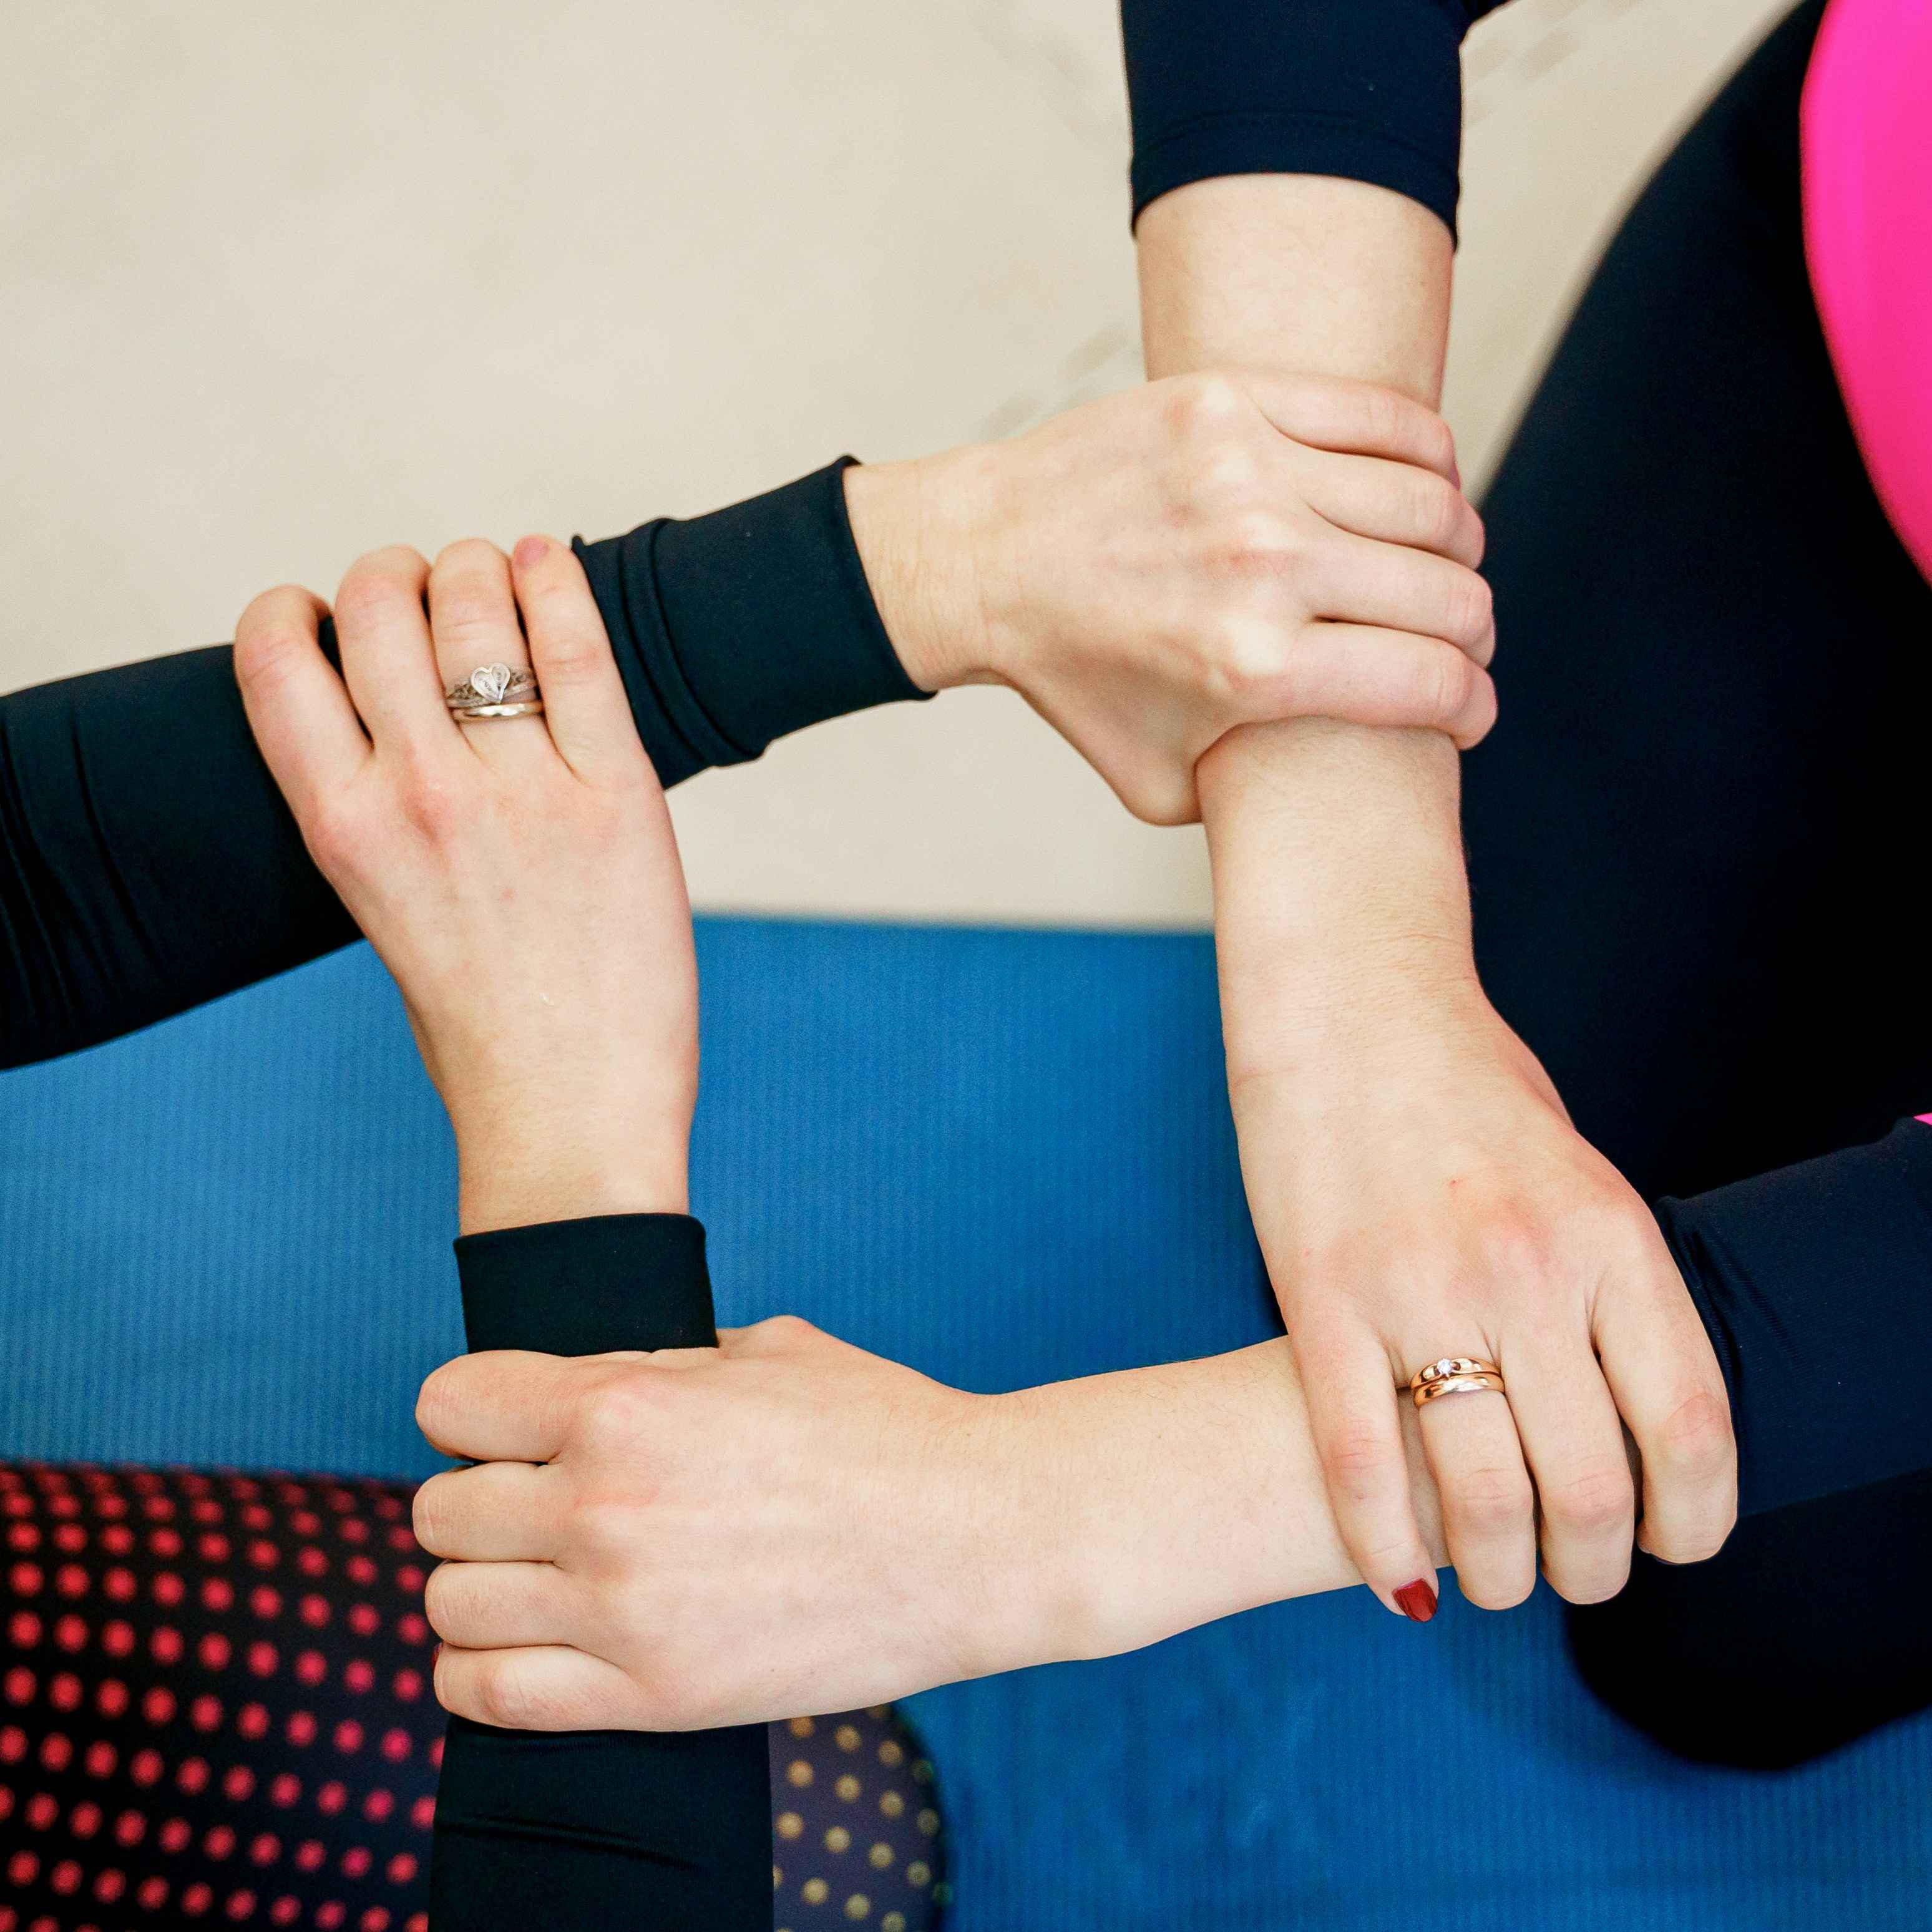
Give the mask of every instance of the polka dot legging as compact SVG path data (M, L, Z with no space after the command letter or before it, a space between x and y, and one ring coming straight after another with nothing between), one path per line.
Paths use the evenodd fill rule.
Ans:
M426 1932L427 1862L445 1720L430 1688L434 1639L421 1610L428 1559L412 1536L409 1485L327 1478L0 1462L0 1932L110 1932L191 1922L344 1932ZM866 1924L883 1932L935 1932L947 1894L932 1770L904 1720L883 1707L772 1726L776 1926L780 1932Z

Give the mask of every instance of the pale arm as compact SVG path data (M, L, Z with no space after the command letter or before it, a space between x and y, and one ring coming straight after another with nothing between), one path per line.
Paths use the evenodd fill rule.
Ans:
M1635 1509L1618 1423L1654 1443L1688 1414L1723 1414L1717 1367L1642 1202L1574 1132L1540 1066L1484 999L1474 971L1458 820L1457 754L1441 734L1294 722L1231 732L1197 767L1214 870L1224 1025L1249 1199L1310 1401L1310 1423L1347 1548L1391 1609L1433 1559L1403 1448L1395 1384L1438 1354L1483 1354L1503 1364L1510 1394L1439 1406L1424 1434L1465 1593L1495 1607L1518 1601L1534 1583L1538 1537L1552 1582L1580 1600L1613 1593L1626 1575ZM1138 226L1148 367L1156 376L1214 363L1369 377L1432 404L1439 391L1451 283L1451 238L1438 217L1388 189L1326 177L1259 174L1192 183L1152 203ZM1730 1526L1735 1479L1653 1478L1644 1494L1646 1545L1680 1560L1710 1553Z

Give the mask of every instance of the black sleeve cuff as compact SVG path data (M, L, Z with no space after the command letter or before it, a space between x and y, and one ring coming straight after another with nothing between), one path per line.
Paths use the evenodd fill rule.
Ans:
M1277 173L1352 178L1389 188L1422 203L1455 231L1461 128L1460 44L1473 18L1496 0L1120 0L1134 152L1132 178L1134 218L1157 197L1195 181L1236 174Z
M1682 1200L1660 1200L1654 1211L1715 1348L1730 1394L1739 1452L1741 1515L1755 1514L1932 1468L1932 1406L1924 1396L1925 1364L1932 1360L1932 1126L1907 1120L1882 1139Z
M640 1214L587 1217L462 1236L454 1243L470 1351L517 1348L563 1355L715 1346L717 1340L702 1223L688 1215Z
M1457 230L1458 172L1456 165L1377 128L1352 123L1346 117L1305 114L1229 114L1175 129L1150 148L1136 152L1131 171L1133 219L1160 196L1197 181L1226 176L1276 173L1343 178L1382 186L1416 201L1438 216L1454 237Z
M514 1732L454 1718L449 1726L437 1801L431 1874L431 1922L442 1932L497 1932L501 1927L541 1925L555 1932L599 1932L614 1926L650 1926L668 1932L770 1932L768 1748L763 1726L685 1734ZM701 1223L686 1215L593 1216L461 1237L455 1244L470 1348L522 1348L566 1354L712 1345L716 1340Z
M689 521L658 519L617 538L574 544L606 622L647 751L667 788L709 767L756 759L772 740L814 723L887 702L926 697L901 667L876 608L850 530L842 479L849 456L787 486Z

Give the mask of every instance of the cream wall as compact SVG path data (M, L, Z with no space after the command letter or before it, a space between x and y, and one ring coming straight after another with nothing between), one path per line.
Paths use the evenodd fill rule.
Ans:
M880 458L1006 432L1138 376L1118 53L1108 0L710 1L698 8L630 0L239 7L210 0L74 0L11 12L0 88L0 688L224 637L254 591L291 577L327 590L362 549L541 528L604 535L654 513L711 508L851 451ZM974 691L824 727L675 795L688 872L701 904L898 916L1188 925L1209 910L1199 834L1137 826L1054 734L1006 694ZM1518 0L1470 38L1464 225L1448 404L1470 471L1491 461L1576 285L1644 165L1782 0Z

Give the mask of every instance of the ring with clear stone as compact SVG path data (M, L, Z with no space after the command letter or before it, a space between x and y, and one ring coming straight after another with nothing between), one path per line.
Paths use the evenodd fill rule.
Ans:
M1478 1358L1454 1357L1438 1358L1417 1372L1408 1384L1417 1407L1448 1395L1486 1391L1507 1394L1504 1380L1497 1364Z

